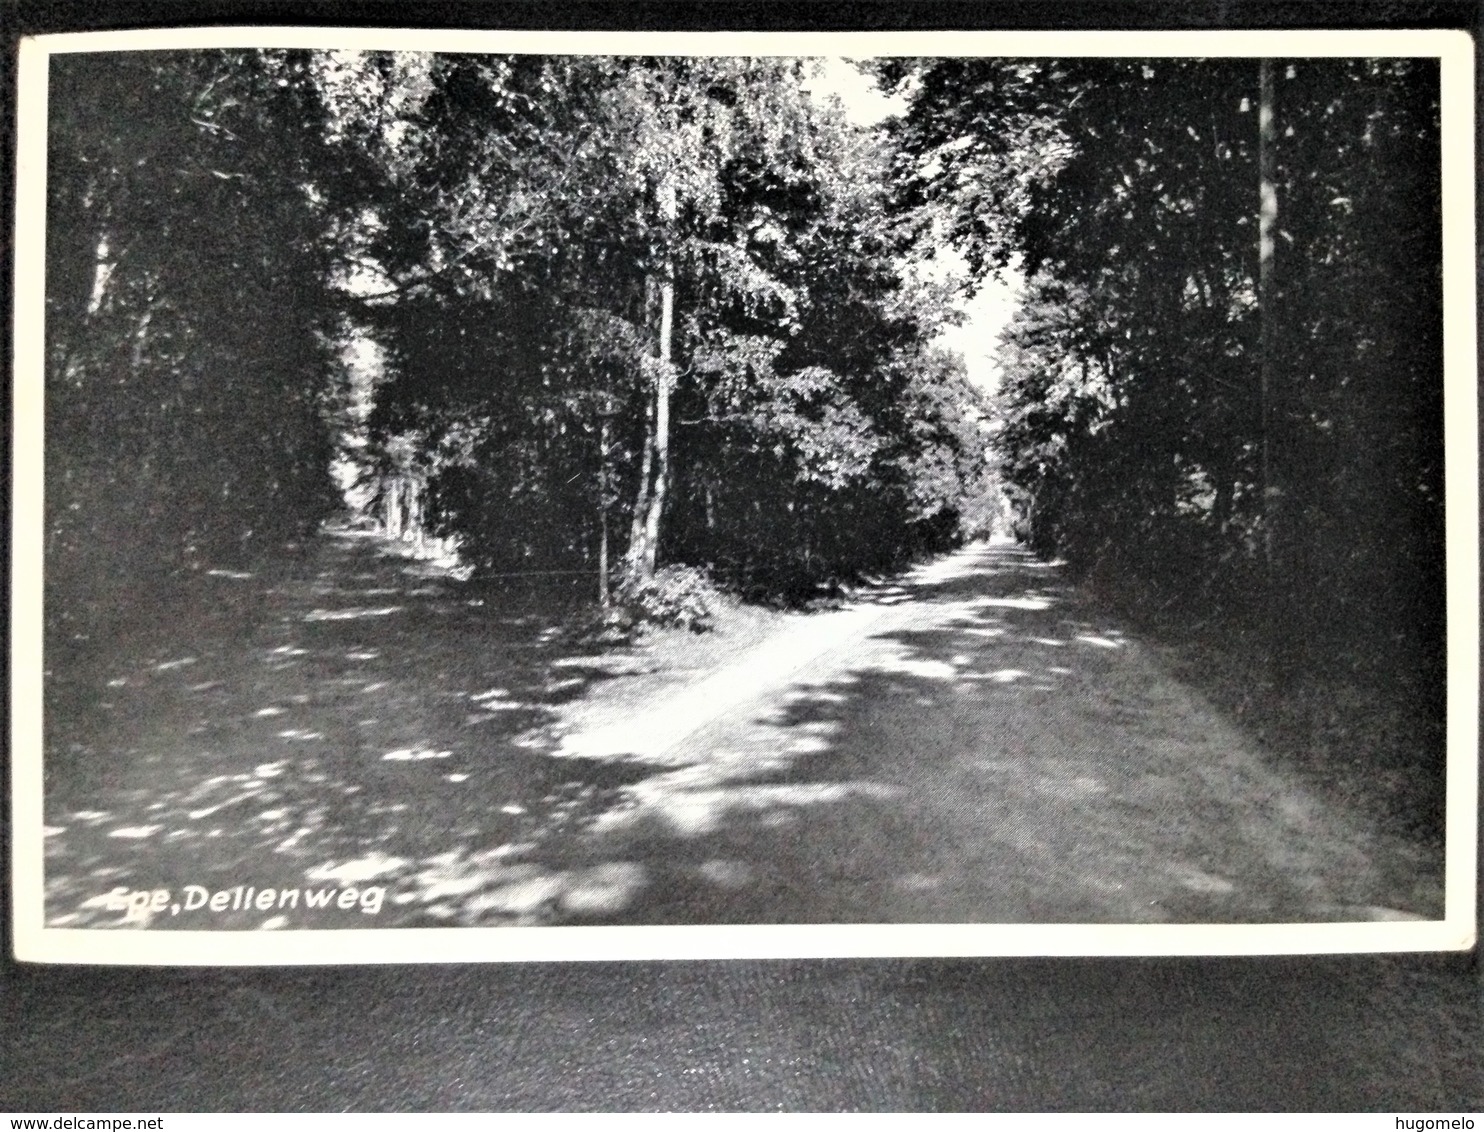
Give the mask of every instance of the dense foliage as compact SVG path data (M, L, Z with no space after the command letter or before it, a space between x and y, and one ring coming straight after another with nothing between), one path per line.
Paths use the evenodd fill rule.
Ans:
M1299 60L1274 65L1276 243L1273 292L1263 310L1258 289L1258 60L949 60L887 63L880 72L912 100L897 128L900 207L909 227L947 230L982 272L1015 263L1028 277L1026 301L1005 338L996 443L1024 533L1039 549L1058 553L1132 608L1222 625L1289 656L1280 683L1340 679L1441 720L1443 601L1441 233L1438 69L1427 60ZM1269 319L1269 389L1264 397L1260 326Z
M455 538L465 559L487 574L556 572L589 577L588 592L643 592L663 564L693 565L760 597L804 597L819 584L947 546L960 537L965 504L988 490L979 397L954 361L929 346L948 309L907 273L882 211L887 159L880 137L809 93L805 61L224 51L63 56L53 60L48 229L48 606L53 624L84 633L97 615L204 568L244 563L310 529L338 502L328 473L336 442L403 525ZM385 361L371 387L348 382L341 361L357 338L376 342Z
M605 560L642 582L664 561L700 564L755 595L806 595L815 584L948 546L959 536L962 502L988 488L977 396L957 369L928 346L947 309L903 276L882 217L885 157L879 141L806 93L807 67L795 60L433 57L422 62L419 100L395 141L376 140L390 188L367 221L368 253L385 277L363 316L393 358L371 422L377 452L412 434L430 493L429 521L488 573L544 569L596 572Z
M51 628L86 634L105 615L158 592L162 583L196 567L240 562L313 526L334 502L328 470L331 447L324 416L330 212L321 172L327 157L317 132L318 101L306 57L254 52L142 53L53 57L48 184L46 454L48 611Z

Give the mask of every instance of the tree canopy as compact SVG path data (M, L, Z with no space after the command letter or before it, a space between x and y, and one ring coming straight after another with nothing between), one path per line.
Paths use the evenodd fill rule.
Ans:
M651 575L658 559L707 565L742 586L787 593L952 541L962 499L983 488L982 437L972 428L977 396L960 375L932 356L930 342L943 316L900 271L882 207L886 156L878 139L809 97L801 60L591 58L480 60L451 57L431 61L427 96L407 129L418 140L396 173L407 187L374 222L395 295L371 300L366 316L396 358L372 424L380 440L415 430L431 466L432 520L492 572L525 564L575 568L595 562L605 523L626 531L630 571Z
M1004 338L995 423L999 465L1031 544L1059 555L1131 607L1260 634L1266 620L1299 665L1281 679L1340 674L1422 701L1441 720L1443 605L1443 438L1439 79L1436 61L1408 59L1297 59L1272 62L1272 203L1276 211L1272 292L1259 303L1259 61L1254 59L889 60L877 71L910 105L894 128L896 207L908 232L946 231L982 273L1017 266L1027 275L1026 299Z
M464 557L481 572L570 571L647 583L664 563L695 565L756 596L800 598L823 583L901 562L961 538L969 502L989 492L980 396L932 340L951 312L907 271L884 207L891 155L881 136L809 92L809 60L241 52L72 56L55 61L49 185L49 428L66 443L49 448L49 516L54 593L108 598L104 574L121 571L136 584L249 557L313 527L336 503L327 471L332 448L358 427L334 358L349 337L374 339L386 359L355 456L369 482L415 481L427 530L457 539ZM69 596L51 607L82 615Z

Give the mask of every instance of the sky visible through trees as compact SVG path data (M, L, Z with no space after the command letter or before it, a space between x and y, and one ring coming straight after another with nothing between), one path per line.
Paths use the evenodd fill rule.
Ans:
M1265 100L1256 59L803 59L241 51L79 54L52 58L48 165L47 618L53 644L100 634L122 606L204 570L240 566L307 536L345 503L330 472L340 467L374 513L452 544L476 576L561 575L579 580L586 600L636 616L695 617L711 586L785 605L1009 529L1134 616L1236 641L1263 709L1314 741L1348 711L1425 740L1382 743L1368 755L1441 783L1443 589L1441 245L1438 64L1424 59L1279 59ZM1260 183L1275 204L1271 286L1260 287ZM1264 163L1258 121L1267 108L1275 127Z

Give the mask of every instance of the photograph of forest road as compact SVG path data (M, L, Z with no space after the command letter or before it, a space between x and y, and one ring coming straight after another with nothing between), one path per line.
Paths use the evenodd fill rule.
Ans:
M1441 90L1438 58L829 58L231 49L60 52L49 57L46 170L44 919L47 929L208 930L632 925L1369 923L1444 919L1445 641Z

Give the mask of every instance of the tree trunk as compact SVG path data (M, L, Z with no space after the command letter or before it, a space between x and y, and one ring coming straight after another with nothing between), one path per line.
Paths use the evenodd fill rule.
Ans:
M409 481L409 521L417 556L425 554L424 485L421 477L414 476Z
M655 351L658 371L652 395L652 413L642 461L639 486L626 561L626 571L631 579L644 582L652 579L656 571L658 542L669 478L670 397L673 385L674 262L668 247L663 260L659 290L660 316ZM668 175L659 186L659 203L666 241L671 238L678 211L674 180Z
M1212 471L1213 491L1212 523L1218 548L1224 547L1232 515L1234 499L1234 472L1225 462L1221 460Z
M610 441L610 419L605 415L600 421L599 448L599 512L598 585L600 605L606 609L611 603L609 580L609 543L608 510L609 503L608 464Z
M94 268L89 298L86 307L87 317L95 316L103 308L114 265L110 258L110 245L106 230L99 237L95 247Z
M1269 679L1278 690L1288 684L1298 669L1302 633L1298 619L1294 553L1290 492L1283 470L1292 438L1286 385L1280 372L1281 339L1276 264L1276 242L1278 217L1276 95L1275 68L1272 59L1262 59L1259 68L1259 272L1258 287L1261 418L1261 491L1266 620L1265 632L1269 654Z
M144 364L146 347L148 342L154 307L150 305L141 317L134 333L131 348L131 364L133 373L137 374L142 371Z
M657 390L650 390L646 402L646 423L642 447L641 464L635 502L630 525L630 535L625 557L625 573L633 581L640 577L644 551L644 542L650 495L650 484L655 443L655 423Z
M654 436L655 473L644 537L643 578L648 579L654 577L661 520L667 494L669 474L669 407L673 382L672 351L674 290L673 265L666 263L666 274L661 286L661 306L660 327L657 352L661 365L656 388L656 406ZM673 214L673 189L670 206Z
M400 492L401 484L400 477L393 475L385 480L384 493L385 531L388 538L393 540L400 539L402 531L401 518L402 518Z
M1260 468L1263 536L1262 540L1265 580L1271 598L1276 580L1277 544L1273 522L1280 508L1281 488L1275 481L1272 464L1274 412L1273 399L1274 369L1274 260L1277 213L1273 61L1264 57L1259 64L1259 273L1258 285L1261 434Z

